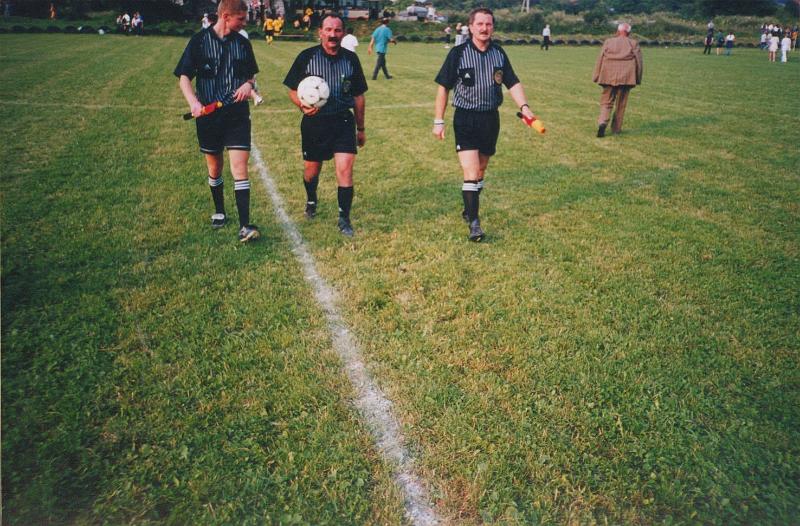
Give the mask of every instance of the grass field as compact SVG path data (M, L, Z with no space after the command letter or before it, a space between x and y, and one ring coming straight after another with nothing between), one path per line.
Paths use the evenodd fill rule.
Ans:
M589 82L597 48L507 48L533 107L550 128L546 137L534 136L516 122L512 102L501 107L502 130L480 206L487 241L469 244L460 214L460 176L449 127L443 144L430 138L435 75L446 51L437 45L409 44L391 48L387 63L396 80L371 82L367 98L367 144L356 161L355 239L344 239L336 230L335 186L329 166L323 171L319 218L304 222L298 121L280 82L301 44L255 44L266 105L253 109L253 137L324 277L340 292L341 306L377 382L389 397L439 514L453 524L792 524L800 518L800 98L800 55L775 65L757 50L736 50L733 57L703 56L699 49L645 49L645 83L632 92L623 135L595 139L598 87ZM333 351L324 318L277 223L263 186L253 175L252 216L264 235L256 245L238 246L234 227L210 231L211 201L193 127L178 118L186 108L171 72L186 40L54 35L0 35L2 146L2 470L4 523L335 524L403 524L403 499L350 401L354 394ZM374 63L361 49L365 70ZM228 208L235 210L228 177Z

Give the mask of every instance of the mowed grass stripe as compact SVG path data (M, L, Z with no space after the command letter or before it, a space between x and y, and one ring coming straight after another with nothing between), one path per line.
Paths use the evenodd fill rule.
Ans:
M600 141L593 137L599 89L588 81L596 49L558 49L561 58L544 68L536 48L510 48L514 64L551 133L535 138L515 121L510 103L502 108L503 133L482 200L482 214L489 236L486 245L467 245L460 217L459 172L450 135L443 144L429 139L431 114L423 108L369 112L371 107L432 100L435 74L445 53L438 46L402 45L390 49L389 64L410 75L370 84L367 113L368 141L356 163L355 241L344 243L335 228L335 192L329 167L322 176L320 219L299 225L322 274L341 294L343 310L381 387L391 398L439 508L457 523L652 523L785 524L797 515L798 397L798 210L796 129L780 119L798 104L785 90L757 89L756 77L777 86L797 78L797 62L768 68L756 50L698 64L696 49L646 50L646 83L632 92L625 134ZM301 218L304 196L300 182L299 113L257 114L253 130L294 218ZM255 45L258 55L276 56L272 73L262 61L270 107L291 108L280 81L302 44L276 44L274 52ZM182 104L171 71L185 43L165 38L177 51L164 65L163 90L176 108ZM209 241L200 230L185 243L185 252ZM195 207L205 217L206 189L197 185ZM532 74L549 68L554 88ZM194 139L190 124L183 137L190 157ZM164 273L164 286L169 291L179 280ZM176 317L199 323L184 307ZM10 245L4 233L4 277ZM370 71L374 58L361 54L365 70ZM737 95L734 80L750 86ZM267 239L280 248L280 236ZM139 487L140 495L159 493Z
M646 83L632 94L625 135L599 141L593 137L599 89L587 81L596 50L587 51L592 60L551 67L579 87L537 105L543 115L553 115L551 130L561 131L542 138L515 131L511 108L505 109L499 155L493 160L482 206L487 225L495 225L487 246L464 245L459 217L458 168L452 152L452 138L443 143L428 140L430 115L410 111L391 120L371 119L369 104L383 104L382 94L373 82L368 93L367 143L357 164L356 227L363 233L354 245L340 245L332 229L333 205L323 223L304 228L324 272L350 301L344 303L379 379L397 403L412 438L421 442L422 458L433 480L439 479L439 498L458 521L543 522L603 520L651 523L654 519L748 522L748 517L779 523L798 505L791 495L793 470L779 460L779 451L794 451L795 429L784 416L752 412L753 404L774 403L791 413L797 398L768 387L770 374L783 378L782 385L797 385L797 368L783 354L787 344L797 347L790 306L796 303L797 215L789 200L774 198L754 160L777 157L776 163L797 162L794 152L783 158L756 106L736 115L723 112L713 121L713 133L693 113L716 105L717 93L699 90L701 102L680 105L688 90L716 72L672 69L695 50L646 50L650 77L646 78ZM279 164L298 167L296 118L282 131L271 122L270 135L284 147L275 153ZM733 133L736 123L753 119L765 128L743 147ZM761 430L770 429L753 443L753 435L741 436L728 424L736 413ZM281 190L302 214L299 168ZM390 49L390 61L419 63L427 68L420 54ZM427 79L411 92L391 90L393 100L429 91L432 83ZM773 475L759 483L744 475L755 464ZM664 79L663 93L647 93L647 78ZM779 365L763 359L768 348L779 355ZM531 70L524 56L514 66L523 72ZM750 61L740 63L737 75L747 75ZM539 86L529 82L532 101ZM356 284L342 276L363 276Z
M4 347L3 360L4 420L4 507L9 523L80 520L201 522L208 523L399 523L403 503L372 447L368 435L348 409L349 387L342 381L323 326L316 322L304 288L270 222L265 223L266 243L240 248L233 227L212 236L208 228L208 189L190 126L168 115L159 120L149 113L133 117L108 110L83 113L55 112L63 127L81 120L62 152L50 150L52 164L35 173L40 189L31 193L28 179L9 177L4 196ZM103 85L85 86L102 105L118 93L118 86L99 98ZM41 125L27 146L35 150L48 146ZM44 201L49 207L28 216L32 204ZM254 209L265 210L255 197Z

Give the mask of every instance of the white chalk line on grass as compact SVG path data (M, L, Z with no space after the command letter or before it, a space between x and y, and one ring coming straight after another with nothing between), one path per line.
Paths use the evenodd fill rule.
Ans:
M187 108L172 108L161 106L135 105L97 104L81 103L58 102L38 101L14 100L4 100L2 104L20 105L38 107L54 107L93 110L102 110L111 109L143 111L141 110L163 112L167 111L181 114ZM433 108L433 102L428 103L418 103L375 105L370 106L370 110L386 110L416 108ZM280 114L289 113L298 113L297 108L293 106L292 108L280 108L276 109L256 107L251 108L252 113Z
M337 308L337 293L322 277L317 271L315 261L296 226L287 213L284 202L264 162L259 149L252 143L251 154L261 180L271 199L279 224L290 241L293 252L301 265L306 279L311 287L316 300L323 309L332 338L333 348L341 360L346 374L355 391L354 403L373 435L379 452L391 467L395 481L403 495L406 515L414 525L429 526L439 524L439 519L430 503L425 485L414 471L413 460L404 445L404 439L398 423L392 412L392 404L372 379L365 365L358 345Z

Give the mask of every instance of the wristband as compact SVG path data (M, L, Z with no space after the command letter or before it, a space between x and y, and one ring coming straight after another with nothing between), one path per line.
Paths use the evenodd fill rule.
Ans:
M530 107L528 103L525 103L519 107L520 111L522 111L523 108L528 107L530 110Z
M433 122L434 125L443 125L445 124L444 120L440 119L434 119Z
M365 130L365 128L364 127L358 128L357 126L357 131L360 132L364 132Z

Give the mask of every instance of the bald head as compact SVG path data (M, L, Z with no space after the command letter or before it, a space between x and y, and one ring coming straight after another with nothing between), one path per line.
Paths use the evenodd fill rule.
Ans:
M619 23L617 27L617 31L619 34L623 34L627 37L630 33L632 28L631 28L630 24L622 22L620 23Z

